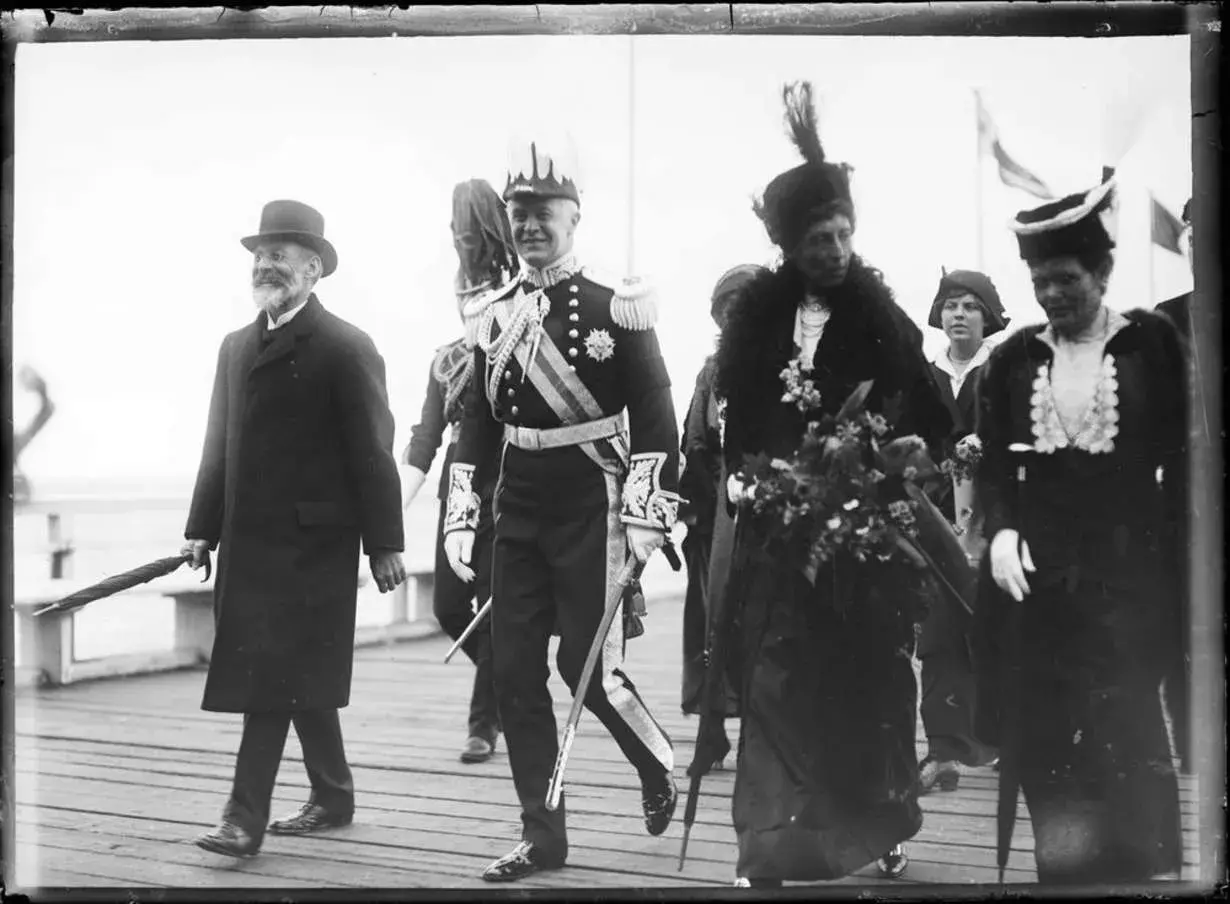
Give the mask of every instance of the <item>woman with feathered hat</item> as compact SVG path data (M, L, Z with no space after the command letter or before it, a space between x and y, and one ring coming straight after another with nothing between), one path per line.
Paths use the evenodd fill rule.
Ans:
M838 605L832 565L822 565L812 584L796 568L757 556L759 522L740 516L731 609L739 608L742 723L733 812L739 845L738 884L756 886L839 878L878 861L887 875L900 875L906 862L901 845L921 828L915 743L917 688L911 661L916 613L913 602L896 598L897 585L880 581L892 568L869 562L848 605ZM922 350L922 334L894 300L880 273L851 251L856 218L849 187L849 167L828 162L818 136L809 83L784 88L789 129L806 162L774 178L755 209L783 254L783 264L746 285L733 305L719 344L717 392L727 400L724 450L732 500L745 493L739 475L749 455L790 456L801 446L808 420L783 395L783 371L795 360L812 370L823 413L836 413L859 384L874 381L864 407L873 414L897 407L895 432L920 436L938 450L951 432L951 418L939 397Z
M486 180L474 179L455 185L451 227L459 265L455 281L455 299L465 326L465 335L438 349L433 358L422 410L403 458L409 470L404 505L408 507L422 487L448 426L452 430L439 487L440 511L437 531L433 592L433 615L448 635L456 640L473 620L475 600L480 608L491 595L492 500L498 444L492 444L482 471L485 478L477 487L480 504L479 526L473 561L460 573L453 572L443 549L443 536L449 468L454 457L464 411L465 394L474 370L475 325L491 302L509 290L519 274L519 263L503 201ZM476 667L468 721L468 735L459 758L466 763L483 763L493 756L500 729L495 692L490 621L486 619L461 647Z
M1186 520L1186 365L1180 337L1167 317L1140 310L1121 313L1103 303L1113 267L1115 184L1110 182L1018 214L1012 225L1047 325L1022 328L998 346L984 367L979 396L978 433L983 450L976 483L990 547L983 563L983 589L975 615L979 652L979 736L1001 748L999 866L1006 866L1019 785L1032 821L1038 881L1047 884L1137 882L1179 872L1182 860L1178 786L1158 687L1163 685L1180 755L1186 749L1186 590L1183 563Z

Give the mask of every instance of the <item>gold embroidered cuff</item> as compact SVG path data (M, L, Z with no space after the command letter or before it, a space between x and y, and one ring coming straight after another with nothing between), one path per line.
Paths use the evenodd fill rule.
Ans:
M625 524L669 531L677 521L679 506L682 500L679 494L660 488L660 472L667 457L665 453L639 453L631 456L629 473L623 488L620 521Z
M474 465L455 463L451 465L449 484L446 500L446 512L443 527L443 533L461 530L476 530L478 525L480 503L478 494L473 490Z

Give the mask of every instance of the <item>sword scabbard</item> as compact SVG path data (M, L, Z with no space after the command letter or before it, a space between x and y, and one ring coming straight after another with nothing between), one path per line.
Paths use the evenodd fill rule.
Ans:
M567 760L574 740L576 731L574 726L570 724L566 728L564 735L557 757L556 765L548 791L546 806L549 812L557 811L562 795L563 777Z

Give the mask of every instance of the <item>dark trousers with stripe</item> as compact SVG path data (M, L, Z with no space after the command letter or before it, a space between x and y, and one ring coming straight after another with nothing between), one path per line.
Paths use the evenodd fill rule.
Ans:
M232 791L223 818L239 826L256 838L262 838L269 821L271 801L290 725L294 725L300 743L311 788L309 800L324 807L332 813L347 816L354 812L353 780L345 755L338 710L244 714L243 732L237 759Z
M440 508L433 590L433 614L443 630L455 641L470 624L476 613L491 595L491 563L494 529L489 505L483 507L470 565L476 571L473 583L463 582L451 568L444 551L442 530L446 507L442 501ZM473 632L461 648L475 665L475 676L469 710L468 735L482 738L493 745L500 730L495 689L490 619L488 618Z
M522 806L523 838L534 843L543 859L563 864L568 854L565 801L553 812L546 810L546 795L558 752L558 729L549 688L548 648L554 628L560 633L556 662L559 673L574 694L603 613L609 582L626 557L626 542L621 531L611 531L612 506L619 503L610 478L576 448L531 452L509 447L494 503L496 524L493 566L493 634L497 695L514 782ZM671 743L621 669L623 645L621 618L615 618L585 697L585 706L600 720L644 782L658 781L674 767Z

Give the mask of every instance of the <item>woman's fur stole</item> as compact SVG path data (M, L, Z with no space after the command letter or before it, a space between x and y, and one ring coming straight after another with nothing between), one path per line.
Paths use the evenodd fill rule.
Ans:
M883 411L888 398L898 397L900 408L895 434L918 433L937 451L951 429L951 416L942 401L922 351L922 332L896 303L880 272L854 255L844 282L823 295L831 313L813 359L824 412L835 413L858 383L869 379L876 381L866 407L872 411ZM794 354L793 335L797 307L806 294L802 273L789 260L775 270L761 275L745 286L731 306L718 346L716 390L726 401L728 463L738 469L743 454L782 447L783 441L797 443L803 426L801 418L782 418L782 371ZM787 438L767 435L789 424L795 436Z

